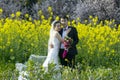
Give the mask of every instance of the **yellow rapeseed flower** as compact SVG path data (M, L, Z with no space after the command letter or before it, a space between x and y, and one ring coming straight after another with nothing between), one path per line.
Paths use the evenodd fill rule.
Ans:
M69 61L66 57L65 60L66 62L70 62Z
M21 13L22 12L18 11L16 13L16 17L20 17Z
M92 19L93 18L90 14L89 18Z
M75 20L72 20L72 24L75 24Z
M10 52L13 52L13 49L10 49Z
M44 15L41 15L41 19L44 19L45 18Z
M4 39L0 38L0 42L4 41L2 40Z
M13 14L11 14L12 19L14 17L16 16Z
M119 23L118 30L119 32L120 30L120 25Z
M5 46L2 46L2 49L5 49Z
M110 51L113 53L115 53L115 50L113 49Z
M33 18L29 17L29 21L33 20L31 19Z
M42 10L38 11L38 14L41 15L42 15Z
M106 51L109 51L110 50L109 47L106 47Z
M28 18L29 16L29 14L25 14L25 17Z
M68 21L68 25L70 25L70 21Z
M65 15L69 18L71 16L67 15Z
M31 46L34 46L34 43L31 43Z
M3 10L4 9L0 8L0 14L2 14Z
M59 20L59 15L58 17L57 15L55 20Z
M75 20L79 21L81 19L79 17Z
M0 49L2 49L2 46L0 46Z
M53 12L50 12L51 17L53 14Z
M49 6L48 9L49 13L50 12L52 11L52 7Z
M9 46L11 42L9 40L7 43L8 47Z

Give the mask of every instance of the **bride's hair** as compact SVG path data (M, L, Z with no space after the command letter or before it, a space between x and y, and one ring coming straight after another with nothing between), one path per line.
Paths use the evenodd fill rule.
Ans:
M50 31L50 35L51 37L53 30L54 32L54 28L55 28L57 23L61 23L57 20L56 20L52 22Z
M57 23L59 23L61 22L56 20L55 21L54 20L52 24L53 30L55 28Z
M52 37L51 37L53 34L54 28L55 28L57 23L61 23L60 22L56 20L52 22L50 31L50 35L48 43L48 53L50 49L50 47L49 46L52 40Z

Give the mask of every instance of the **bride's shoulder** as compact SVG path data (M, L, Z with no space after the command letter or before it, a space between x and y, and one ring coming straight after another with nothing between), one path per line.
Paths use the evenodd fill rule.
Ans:
M54 31L54 35L56 36L60 34L59 33L58 31Z
M54 31L54 34L58 34L58 31Z

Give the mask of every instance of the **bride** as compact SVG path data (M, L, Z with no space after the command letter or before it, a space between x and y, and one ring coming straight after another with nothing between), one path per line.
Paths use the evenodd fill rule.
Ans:
M50 36L48 44L48 53L46 58L43 64L43 68L44 66L46 73L48 70L48 64L52 63L55 64L55 68L58 69L59 69L59 60L58 55L60 47L60 43L63 43L64 42L64 38L63 40L61 36L59 33L59 32L61 29L60 22L58 21L54 21L53 20L52 25L50 32ZM69 28L67 31L67 34L70 30Z

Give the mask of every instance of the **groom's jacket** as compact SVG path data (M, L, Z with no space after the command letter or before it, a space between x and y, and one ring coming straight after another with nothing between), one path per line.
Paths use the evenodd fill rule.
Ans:
M71 37L73 40L73 42L71 46L68 51L68 54L74 55L78 53L77 51L76 44L77 44L79 40L78 35L78 33L75 27L69 26L67 27L72 29L71 30L68 34L68 37ZM60 32L60 33L62 37L63 30L62 28Z

